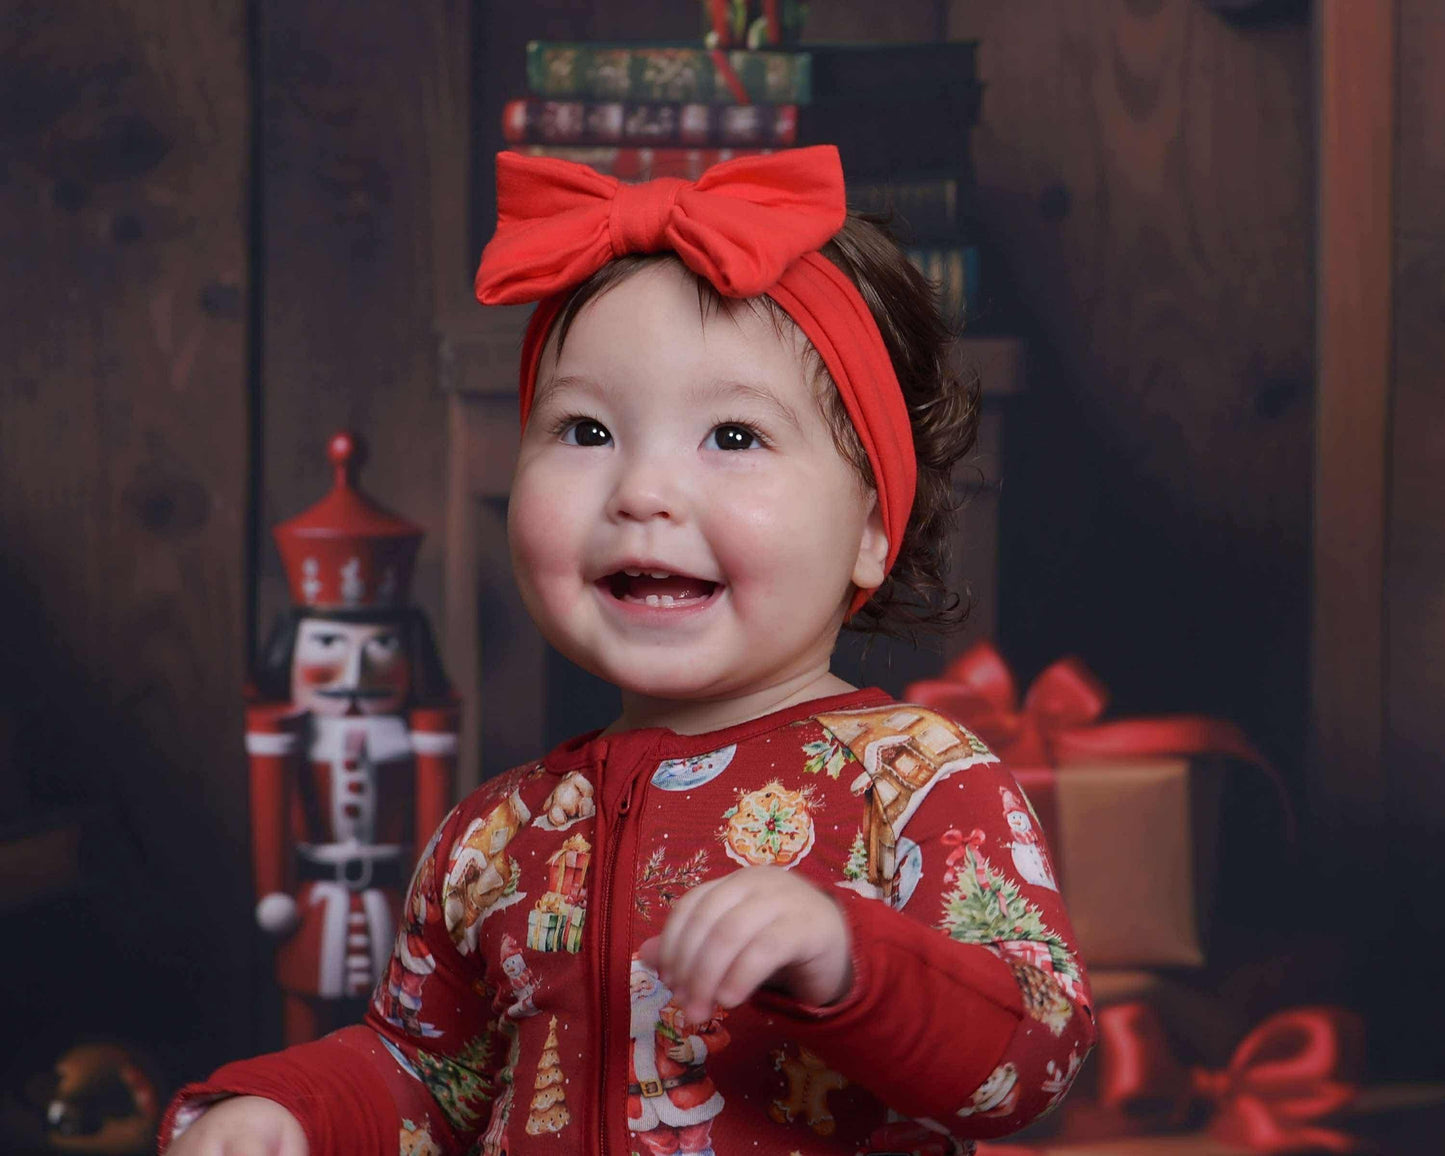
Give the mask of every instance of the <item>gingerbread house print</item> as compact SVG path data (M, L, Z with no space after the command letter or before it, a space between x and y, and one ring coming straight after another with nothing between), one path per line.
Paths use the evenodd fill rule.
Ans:
M961 725L925 708L904 704L891 704L884 707L820 714L817 720L849 748L865 769L850 786L854 793L865 797L864 842L867 882L886 901L892 901L897 863L897 844L908 821L932 789L950 775L975 765L998 761L985 744Z

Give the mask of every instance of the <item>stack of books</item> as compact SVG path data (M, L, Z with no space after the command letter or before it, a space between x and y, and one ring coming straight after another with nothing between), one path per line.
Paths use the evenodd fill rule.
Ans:
M561 157L632 182L667 176L696 180L707 167L729 158L827 142L839 146L853 207L889 214L908 245L910 258L939 285L945 310L958 322L979 286L979 259L968 230L972 169L969 142L981 95L974 42L740 47L708 47L703 44L633 44L531 41L527 46L527 93L504 104L501 127L508 147L532 155Z

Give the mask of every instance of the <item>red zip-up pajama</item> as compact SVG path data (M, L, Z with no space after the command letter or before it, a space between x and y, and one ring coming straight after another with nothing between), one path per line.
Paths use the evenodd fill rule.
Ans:
M661 728L581 738L481 786L452 812L427 847L411 884L393 958L363 1024L286 1051L230 1064L176 1096L161 1129L162 1150L205 1106L226 1095L255 1094L280 1102L303 1122L312 1155L382 1153L572 1154L735 1156L744 1153L963 1153L968 1139L1012 1133L1061 1099L1094 1039L1088 986L1036 821L1011 777L973 734L935 713L862 690L789 708L721 731L686 737ZM792 869L840 901L852 933L854 986L838 1004L816 1009L769 992L697 1024L685 1019L659 977L636 956L686 890L745 865Z

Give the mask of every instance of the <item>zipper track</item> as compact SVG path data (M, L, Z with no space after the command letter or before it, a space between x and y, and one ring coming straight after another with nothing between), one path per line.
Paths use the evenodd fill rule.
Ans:
M622 832L631 809L631 796L636 782L629 782L627 789L619 802L616 823L609 840L605 868L600 916L602 920L601 931L602 956L599 969L599 984L601 988L600 1029L601 1045L598 1115L599 1119L599 1151L602 1156L608 1156L610 1150L608 1108L608 1073L611 1059L610 1038L610 1016L611 993L606 981L613 949L612 917L613 886L622 839Z

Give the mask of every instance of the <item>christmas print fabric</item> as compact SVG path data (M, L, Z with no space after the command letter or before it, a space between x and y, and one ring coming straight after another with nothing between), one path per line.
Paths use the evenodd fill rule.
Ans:
M366 1024L333 1034L334 1046L234 1063L179 1095L162 1130L163 1145L174 1136L178 1108L223 1093L263 1093L281 1101L305 1124L315 1153L347 1151L347 1121L327 1118L326 1070L344 1050L348 1071L364 1056L377 1095L367 1134L396 1128L398 1151L520 1156L567 1150L657 1156L754 1152L947 1155L1021 1127L1060 1101L1094 1038L1088 987L1039 830L1017 785L981 741L953 721L874 691L861 691L788 709L708 736L648 730L582 738L482 786L453 811L424 851L411 883L390 966L375 992ZM706 880L757 864L792 870L840 901L853 936L854 989L834 1006L810 1009L773 992L691 1023L637 949L662 928L676 899Z

